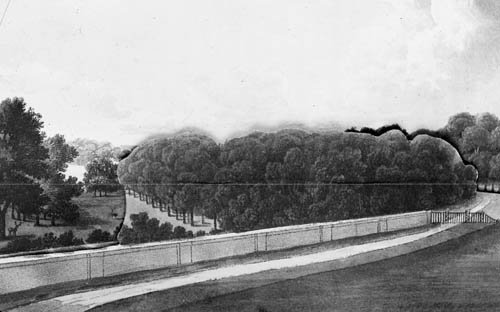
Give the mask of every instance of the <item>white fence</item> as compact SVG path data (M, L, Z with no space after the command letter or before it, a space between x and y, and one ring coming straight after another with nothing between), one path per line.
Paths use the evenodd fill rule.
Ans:
M56 253L33 256L16 257L0 259L0 294L8 293L53 284L71 281L84 280L146 270L163 268L228 257L289 248L314 244L351 237L361 236L422 226L430 223L430 210L410 213L325 223L291 226L240 233L201 237L188 240L151 243L129 246L112 246L97 250L85 250L66 253Z

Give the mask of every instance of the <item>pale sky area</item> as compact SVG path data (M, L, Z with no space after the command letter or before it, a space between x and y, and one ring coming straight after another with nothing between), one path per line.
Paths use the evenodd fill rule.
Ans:
M206 130L220 141L255 126L274 127L283 122L300 123L310 126L339 124L343 127L377 126L397 122L410 130L420 127L438 128L444 125L450 115L464 110L474 113L490 111L500 116L500 1L446 0L272 0L180 0L176 1L60 0L44 1L12 0L0 29L0 98L22 97L44 118L47 134L63 133L68 139L84 137L111 142L116 145L133 144L150 134L174 131L184 127L196 127ZM0 0L0 14L9 1Z

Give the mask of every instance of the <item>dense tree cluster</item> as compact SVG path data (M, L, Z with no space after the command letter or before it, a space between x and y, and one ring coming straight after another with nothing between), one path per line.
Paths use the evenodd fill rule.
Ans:
M189 216L198 213L217 219L223 228L230 231L241 231L285 225L345 219L434 208L472 197L475 193L475 182L477 174L473 166L465 166L454 148L442 140L425 135L418 136L410 142L401 131L390 131L380 136L354 133L313 133L297 130L283 130L275 133L254 133L240 138L236 138L219 145L205 135L185 134L150 140L139 145L119 163L118 174L121 182L152 204Z
M446 126L442 129L438 131L448 137L453 144L458 147L465 160L475 165L479 173L479 181L500 181L500 123L498 117L490 113L485 113L474 116L469 113L464 112L455 115L450 118Z

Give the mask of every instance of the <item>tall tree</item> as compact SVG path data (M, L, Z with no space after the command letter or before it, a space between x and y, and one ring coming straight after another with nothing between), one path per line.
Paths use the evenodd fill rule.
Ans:
M95 197L98 191L99 192L99 196L106 195L111 192L117 191L120 187L118 180L117 171L118 165L114 163L112 159L105 157L95 159L88 163L86 167L86 172L84 175L84 182L88 192L93 192Z
M0 238L5 238L6 222L6 217L7 210L11 207L18 207L22 202L26 200L23 193L19 191L24 187L32 187L38 185L37 181L47 176L47 166L48 150L43 145L44 135L42 131L43 124L41 115L35 112L32 108L28 108L26 104L22 98L8 98L0 103L0 181L1 185L0 192ZM30 192L31 199L36 203L42 194L39 192Z
M56 218L60 217L69 222L75 222L78 215L77 213L78 207L70 202L72 198L80 195L82 186L77 183L77 179L72 177L66 178L64 174L68 166L78 155L77 149L67 143L63 135L58 134L45 140L44 144L48 151L49 156L47 160L48 173L46 178L41 181L46 194L50 200L46 210L51 216L51 224L55 225ZM39 225L39 210L36 214L36 225Z
M477 153L489 147L490 139L490 133L486 129L481 126L473 126L469 127L464 130L463 135L462 150L466 153L473 153L473 152Z

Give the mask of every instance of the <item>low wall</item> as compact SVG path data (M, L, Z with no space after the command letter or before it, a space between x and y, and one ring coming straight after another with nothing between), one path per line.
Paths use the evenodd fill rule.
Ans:
M0 294L8 293L57 283L80 280L84 280L146 270L163 268L228 257L275 250L320 243L344 238L360 236L411 228L425 225L430 223L430 210L410 213L324 223L291 226L247 232L201 237L188 240L151 243L128 246L112 246L97 250L84 250L66 253L58 253L6 258L0 259Z

